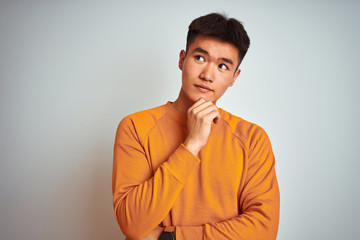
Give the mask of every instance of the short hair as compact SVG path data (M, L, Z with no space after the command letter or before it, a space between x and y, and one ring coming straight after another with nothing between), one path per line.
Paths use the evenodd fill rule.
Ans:
M238 68L243 59L246 54L250 44L250 40L241 22L233 18L228 18L222 14L216 13L210 13L210 14L202 16L193 20L189 26L188 30L186 47L186 51L188 51L190 45L194 42L196 37L199 35L209 36L214 37L226 42L233 44L238 50L239 62L237 68Z

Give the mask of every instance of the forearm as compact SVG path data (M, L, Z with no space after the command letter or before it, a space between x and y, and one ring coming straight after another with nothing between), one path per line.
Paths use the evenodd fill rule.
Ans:
M271 218L271 224L268 222L269 220L264 221L259 219L258 216L250 214L243 214L228 220L218 223L210 223L198 226L176 226L176 232L177 240L196 239L200 240L204 239L230 240L228 239L237 240L246 240L250 239L255 240L275 240L276 238L278 226L278 219Z
M169 158L166 162L161 165L150 178L140 183L129 183L131 182L126 175L121 173L115 174L114 180L114 204L115 214L123 233L131 239L140 239L150 232L163 220L170 210L188 177L200 160L193 156L182 144Z
M176 226L176 232L177 240L196 239L212 239L223 240L221 239L246 240L250 239L255 240L272 240L276 239L279 221L279 207L280 209L279 191L276 178L269 190L257 198L252 200L251 202L241 214L220 222L208 223L197 226Z

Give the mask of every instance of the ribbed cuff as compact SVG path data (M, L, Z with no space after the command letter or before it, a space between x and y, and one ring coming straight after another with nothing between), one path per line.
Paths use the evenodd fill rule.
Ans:
M169 158L167 162L164 163L164 165L169 171L180 183L184 184L187 180L188 177L194 168L200 163L200 159L197 157L184 146L186 145L181 144Z

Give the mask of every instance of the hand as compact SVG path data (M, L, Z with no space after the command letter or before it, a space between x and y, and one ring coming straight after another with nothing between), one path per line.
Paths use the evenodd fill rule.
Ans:
M156 227L156 228L152 230L149 234L145 236L142 240L158 240L163 231L164 228L159 226ZM128 239L126 238L126 240L130 240Z
M200 99L192 106L188 109L187 114L187 121L188 135L185 141L184 140L184 145L196 156L201 149L206 143L210 134L212 122L216 123L220 117L219 112L215 104L210 101L205 101L204 99Z

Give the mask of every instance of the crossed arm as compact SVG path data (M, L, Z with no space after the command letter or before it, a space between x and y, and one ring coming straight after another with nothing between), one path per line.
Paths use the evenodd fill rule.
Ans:
M157 239L162 230L159 225L169 212L187 180L188 176L200 162L194 151L195 146L186 141L178 147L168 160L161 165L152 176L143 150L134 132L133 126L127 118L119 126L115 143L114 155L113 186L115 216L124 234L132 240L141 239ZM239 215L221 222L212 223L196 226L176 226L176 239L276 239L279 217L279 192L274 165L274 159L270 143L266 135L262 133L249 155L249 164L245 182L239 201ZM215 114L209 117L210 123L218 115ZM197 128L202 130L201 126Z

